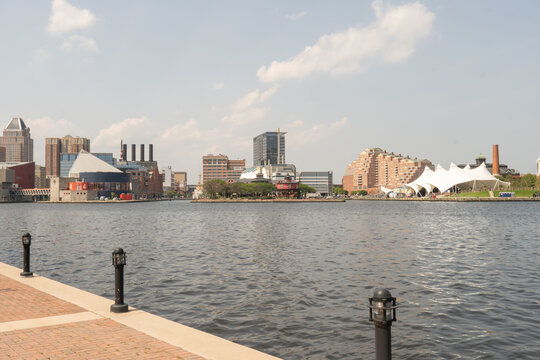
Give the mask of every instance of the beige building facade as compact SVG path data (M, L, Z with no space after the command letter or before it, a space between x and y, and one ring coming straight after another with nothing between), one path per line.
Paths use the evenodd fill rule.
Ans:
M234 182L238 180L241 174L245 169L245 159L239 160L229 160L228 156L222 154L218 155L213 155L209 155L203 156L203 183L210 180L223 180L229 182Z
M423 169L427 166L433 169L433 164L427 160L420 160L399 154L390 153L379 148L367 148L359 154L358 158L348 165L343 177L343 189L349 191L367 190L371 194L379 191L381 186L389 188L398 187L413 181L422 173Z
M33 162L33 140L30 135L30 128L27 127L22 118L17 118L13 118L4 129L3 134L0 138L0 147L5 148L5 162Z

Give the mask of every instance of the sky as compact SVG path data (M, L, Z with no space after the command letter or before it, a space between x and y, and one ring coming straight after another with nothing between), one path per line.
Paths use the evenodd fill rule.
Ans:
M286 133L286 160L302 171L334 171L334 183L339 183L347 166L366 147L380 147L390 152L429 160L436 164L472 163L481 152L491 162L493 144L499 144L501 162L523 173L536 172L536 158L540 157L540 29L538 1L453 0L413 1L235 1L43 0L39 1L0 1L0 127L14 116L23 118L32 131L35 161L44 166L44 138L70 135L90 138L92 152L112 152L119 157L121 139L128 144L154 144L154 156L160 167L171 166L174 171L188 171L188 183L196 183L204 154L224 154L233 159L246 159L246 166L252 166L252 137L278 128Z

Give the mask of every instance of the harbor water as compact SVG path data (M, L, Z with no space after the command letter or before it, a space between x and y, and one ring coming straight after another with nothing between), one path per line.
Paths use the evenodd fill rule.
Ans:
M22 267L21 234L32 233L31 271L53 279L113 299L114 269L111 264L111 251L122 246L127 253L125 300L130 305L285 359L367 359L375 357L373 324L368 321L367 299L376 287L386 287L399 299L398 320L392 327L394 357L400 359L540 359L540 224L540 204L535 202L513 203L469 203L348 201L344 203L305 203L193 204L185 201L120 204L0 204L0 261Z

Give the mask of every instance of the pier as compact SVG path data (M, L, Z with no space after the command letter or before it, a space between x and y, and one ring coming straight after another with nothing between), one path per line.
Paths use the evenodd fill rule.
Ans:
M195 329L131 307L129 313L110 313L110 306L113 301L38 275L31 277L20 277L20 269L0 262L0 265L0 358L5 359L171 359L196 360L277 360L278 358Z

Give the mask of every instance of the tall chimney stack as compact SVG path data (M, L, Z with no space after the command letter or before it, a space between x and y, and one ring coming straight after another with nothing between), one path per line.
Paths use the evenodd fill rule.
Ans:
M492 174L495 175L500 175L499 172L499 152L498 145L496 144L494 145L493 146L493 155Z
M144 144L140 144L140 161L143 162L145 161L145 146Z
M127 161L127 144L123 144L122 153L122 159L123 161Z
M153 162L153 144L149 144L149 161L152 162Z
M131 161L135 162L136 160L136 144L132 144L132 157Z

